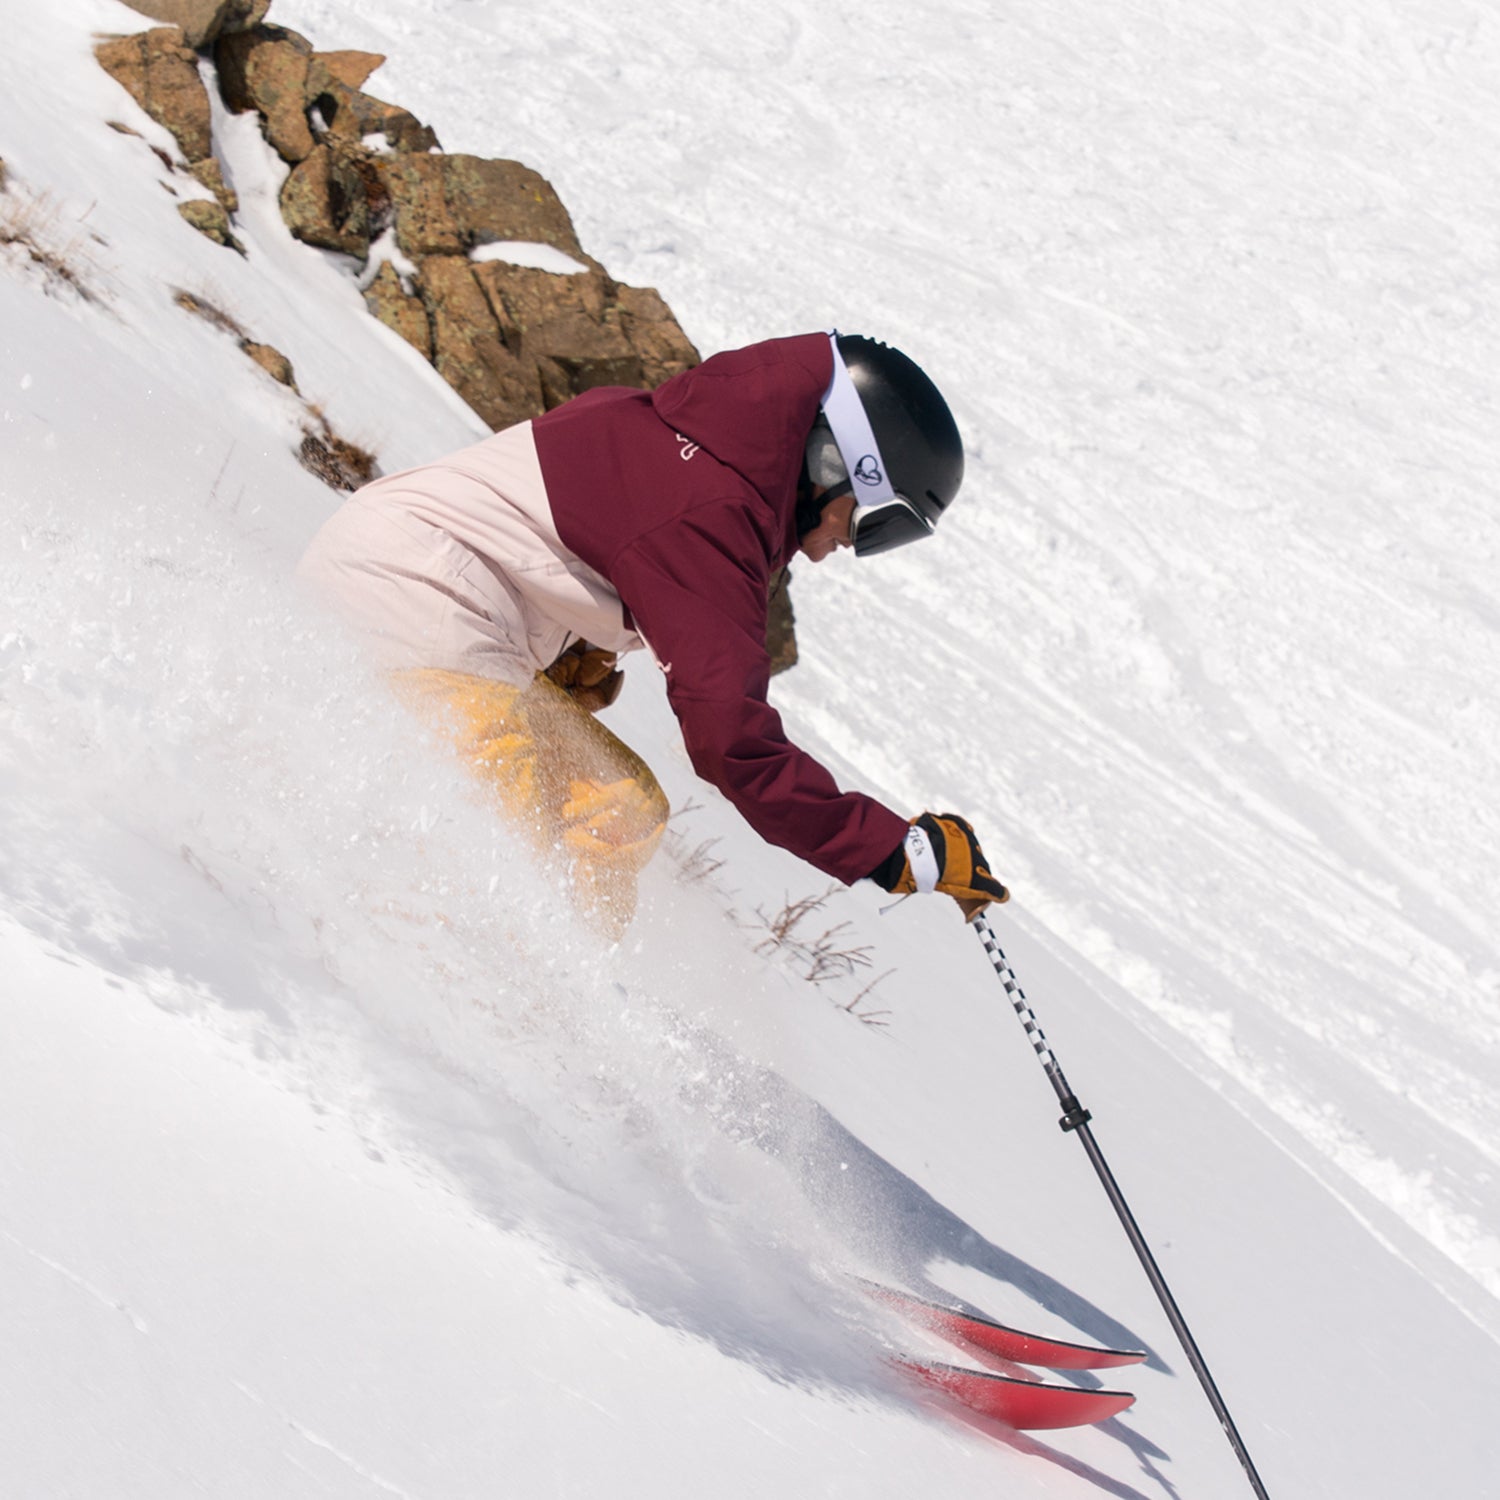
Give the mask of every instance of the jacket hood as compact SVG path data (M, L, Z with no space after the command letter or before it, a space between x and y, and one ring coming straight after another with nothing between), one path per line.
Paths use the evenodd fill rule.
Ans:
M806 441L834 372L828 335L816 333L766 341L749 347L720 353L658 387L651 398L658 417L744 478L772 508L784 541L782 561L796 549L795 506Z

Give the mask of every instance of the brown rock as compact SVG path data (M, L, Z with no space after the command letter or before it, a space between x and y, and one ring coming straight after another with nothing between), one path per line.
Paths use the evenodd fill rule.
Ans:
M239 202L236 194L225 181L220 164L214 157L190 164L189 172L199 183L213 193L215 198L229 215L239 212Z
M784 566L774 574L771 580L767 622L766 645L770 658L770 671L773 676L796 665L798 660L794 614L789 591L790 574Z
M431 256L421 263L418 287L431 321L434 365L442 376L493 429L498 429L540 414L545 408L537 367L509 351L501 337L499 327L466 259L456 256Z
M342 140L352 147L359 146L370 136L382 136L387 147L397 153L425 153L438 148L437 135L408 111L347 86L325 68L316 56L310 66L307 84L308 103L329 139Z
M563 314L576 313L596 322L603 320L610 306L608 278L600 271L565 275L495 260L475 264L473 270L488 299L509 345L519 351L528 333Z
M314 49L302 36L285 28L258 25L250 29L221 37L214 50L225 104L239 114L253 109L262 115L266 137L284 160L295 165L311 155L315 142L307 117L307 81Z
M627 340L641 360L644 385L653 388L672 376L694 367L701 361L698 352L684 333L664 300L655 290L616 284L615 291L621 326Z
M533 360L540 382L544 408L549 411L565 403L577 394L570 371L561 364L543 355Z
M507 344L519 357L537 362L548 408L597 385L627 385L648 388L698 363L698 355L659 295L654 290L626 287L614 282L598 267L571 276L490 260L474 267L476 278L485 292Z
M182 29L186 46L200 50L218 35L235 0L123 0L130 8L152 19Z
M123 0L132 9L150 18L182 29L187 47L200 50L212 44L222 32L243 29L262 20L269 9L270 0Z
M232 234L228 216L222 205L211 199L196 199L177 205L179 214L195 229L217 243L243 252L243 248Z
M196 55L184 44L182 31L174 26L102 42L94 48L97 60L135 99L150 117L171 133L189 164L206 158L211 154L211 125L208 95L197 69Z
M416 258L433 255L463 255L468 248L448 206L445 190L444 157L413 155L378 164L378 170L387 188L395 225L398 246L406 256Z
M369 253L369 206L360 176L347 160L326 146L319 146L291 172L281 191L280 206L283 219L295 237L313 245L362 257Z
M242 351L262 369L280 384L296 390L293 368L289 360L272 346L247 340L240 345Z
M570 216L549 183L536 172L514 161L485 159L464 155L445 156L446 194L456 221L463 227L468 237L465 249L484 243L508 240L534 241L550 245L578 259L584 258Z
M265 19L270 7L271 0L230 0L221 27L221 35L248 30L260 25Z
M509 347L522 358L536 361L542 373L544 394L549 408L600 384L640 386L644 381L641 360L628 341L609 302L607 278L599 271L568 275L488 261L474 268L475 276L485 292Z
M421 300L406 292L394 267L388 260L381 264L376 277L363 294L368 309L375 317L402 337L430 361L433 355L432 335L427 312Z
M410 257L462 254L481 244L510 239L549 244L577 258L584 257L569 216L549 184L540 175L516 162L461 156L407 154L381 164L394 211L398 245Z
M352 91L360 90L368 79L386 60L385 55L351 50L314 53L313 72L320 68L333 80Z

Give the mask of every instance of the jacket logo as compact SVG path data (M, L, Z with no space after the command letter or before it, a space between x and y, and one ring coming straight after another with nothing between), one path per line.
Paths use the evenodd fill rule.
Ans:
M690 461L700 450L700 445L680 433L676 433L675 437L681 446L680 456L683 461Z
M855 478L864 484L873 486L881 483L883 478L880 466L875 455L867 454L859 460L854 472Z

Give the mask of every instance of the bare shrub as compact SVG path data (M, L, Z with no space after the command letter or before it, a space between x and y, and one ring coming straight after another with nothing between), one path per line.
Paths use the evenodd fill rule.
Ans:
M89 208L74 224L68 224L63 209L48 193L34 194L25 191L0 164L0 247L11 252L14 259L39 274L44 290L53 295L66 291L92 304L102 304L105 296L98 286L103 276L87 244L104 242L85 227Z
M849 922L838 923L816 936L809 936L800 930L805 919L822 910L837 887L831 887L821 895L804 897L796 901L788 900L779 912L768 916L762 907L755 914L768 935L756 945L756 951L768 953L779 950L805 969L804 977L816 985L835 978L846 977L871 964L869 945L847 946L845 935Z
M701 804L690 801L682 807L673 812L663 836L663 845L668 855L677 866L677 879L686 885L701 884L718 887L713 878L725 865L725 860L715 857L713 851L721 841L716 837L704 839L692 846L687 837L680 829L670 826L679 819L701 810Z
M713 857L712 852L721 840L715 837L702 841L679 858L679 877L684 884L694 884L708 881L716 872L724 867L725 860Z
M871 945L851 944L847 936L850 922L837 923L814 935L803 925L820 912L839 887L832 886L820 895L809 895L793 902L789 896L780 911L770 915L758 907L756 928L767 934L755 945L758 953L782 955L808 981L817 986L852 978L871 967ZM853 998L838 1007L866 1025L888 1026L889 1009L871 1010L867 1003L873 990L894 972L894 968L868 981Z
M378 471L374 455L364 448L336 434L321 409L310 405L308 409L318 424L305 430L298 456L302 466L332 488L344 492L356 490L375 477Z
M890 969L868 982L852 999L839 1008L852 1015L864 1024L881 1027L889 1026L889 1018L892 1013L889 1009L872 1010L866 1007L866 1001L876 987L893 973L896 969Z

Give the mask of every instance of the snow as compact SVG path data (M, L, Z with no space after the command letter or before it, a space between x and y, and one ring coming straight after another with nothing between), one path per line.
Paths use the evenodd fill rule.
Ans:
M475 248L470 254L470 259L477 262L498 261L519 266L545 270L557 274L579 274L589 269L574 258L552 246L537 242L511 240L490 242Z
M483 428L411 349L363 311L357 264L292 242L274 208L283 170L246 117L215 119L246 257L207 243L172 208L202 190L149 151L172 143L89 58L89 34L143 24L110 0L7 15L0 217L21 215L88 292L0 246L0 827L0 1438L7 1492L25 1496L748 1494L1236 1495L1247 1487L980 951L945 902L837 891L793 933L870 962L815 986L767 923L827 883L753 837L689 771L650 663L637 661L609 722L656 766L679 814L626 943L608 950L579 927L346 642L289 583L290 564L337 499L294 461L311 405L391 471L467 442ZM834 323L908 347L951 393L972 454L963 504L923 548L797 573L801 666L775 686L793 731L842 775L900 807L964 810L1016 895L995 926L1276 1497L1485 1492L1500 1329L1500 969L1493 914L1500 650L1495 518L1500 35L1480 4L1053 6L584 3L547 13L494 0L277 0L274 18L328 47L388 53L371 87L433 123L447 149L520 158L556 184L589 251L623 281L659 287L703 351ZM953 1294L1022 1327L1152 1350L1126 1380L1139 1404L1101 1429L1005 1439L915 1402L880 1357L896 1331L839 1280L847 1269ZM277 385L175 297L184 290L292 359L300 396Z

